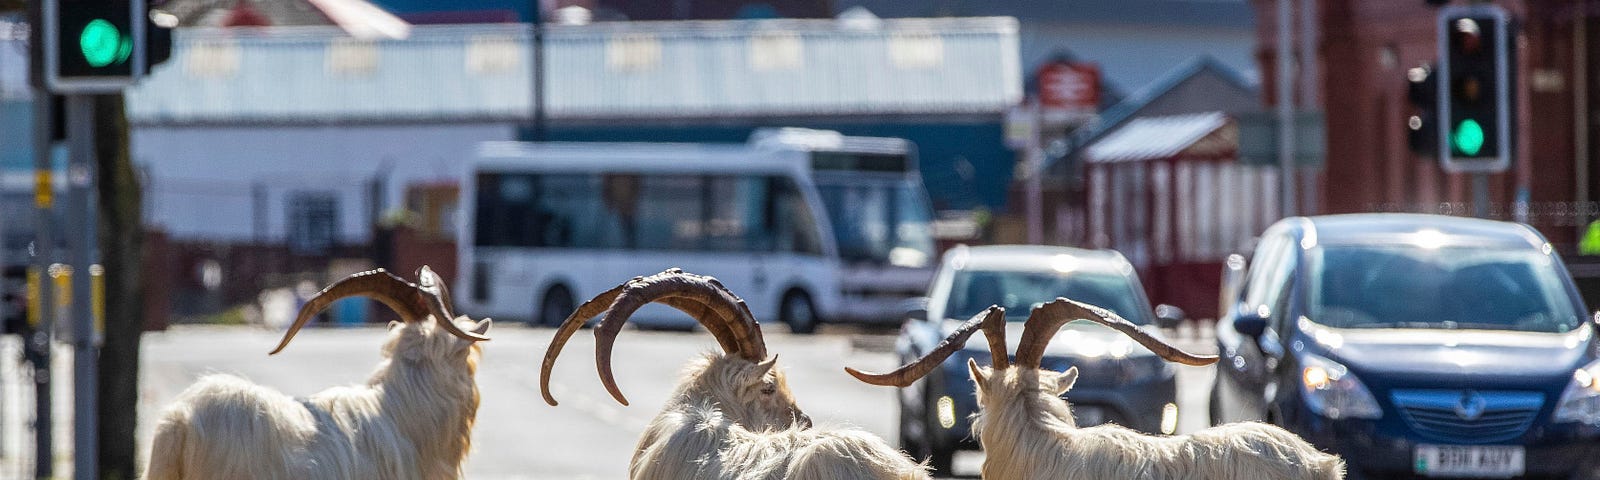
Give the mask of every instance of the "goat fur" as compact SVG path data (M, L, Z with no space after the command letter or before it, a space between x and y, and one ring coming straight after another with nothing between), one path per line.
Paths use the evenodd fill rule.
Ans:
M796 422L797 409L782 373L773 367L776 358L758 364L735 356L709 353L689 364L670 399L641 436L629 468L632 479L803 480L831 480L854 479L904 480L929 478L925 466L917 464L876 436L857 430L838 428L812 428ZM772 394L762 394L763 387L773 389Z
M363 479L408 480L456 479L462 476L461 465L470 448L470 435L479 403L479 392L474 377L481 347L448 334L432 321L393 324L382 350L383 360L366 384L330 388L301 400L228 374L207 375L183 392L165 412L157 428L146 476L149 480L205 479L310 480ZM477 324L463 316L455 320L462 329L486 330L489 320Z
M1064 395L1077 379L1076 367L1063 372L1014 366L997 371L968 360L969 370L978 387L979 408L972 429L986 451L982 477L994 480L1029 479L1093 480L1112 479L1145 480L1336 480L1344 477L1344 463L1338 457L1321 452L1292 433L1275 426L1251 422L1220 425L1188 435L1164 437L1147 435L1112 424L1078 429Z

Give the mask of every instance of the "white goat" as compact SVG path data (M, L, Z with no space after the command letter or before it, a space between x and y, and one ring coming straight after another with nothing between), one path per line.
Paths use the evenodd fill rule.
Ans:
M330 388L302 400L230 375L207 375L182 393L165 412L154 437L146 478L150 480L189 479L326 480L342 479L435 480L459 478L480 398L474 377L480 346L491 323L453 316L445 283L426 266L418 271L420 285L407 282L381 269L359 273L334 283L307 302L272 354L282 351L311 317L338 299L357 295L370 296L398 312L405 322L391 328L380 365L365 385Z
M985 451L983 477L991 479L1013 479L1264 480L1330 480L1343 478L1344 464L1338 457L1320 452L1297 436L1281 428L1261 423L1238 423L1216 426L1189 435L1165 437L1145 435L1113 424L1078 429L1064 396L1079 375L1075 366L1062 372L1040 368L1046 346L1062 325L1074 319L1087 319L1116 329L1167 360L1196 366L1216 363L1216 357L1192 355L1156 339L1107 309L1060 298L1032 310L1016 353L1017 368L1010 368L1005 351L1004 309L993 306L966 322L924 357L887 374L870 374L847 368L848 373L870 384L905 387L928 373L966 343L968 337L981 328L990 345L994 368L982 367L969 357L968 366L976 385L980 408L972 427Z
M541 372L541 387L547 403L557 405L549 390L550 373L564 344L588 319L605 311L605 316L595 331L597 365L602 382L619 403L628 404L612 378L611 351L616 337L629 316L643 305L657 301L681 310L698 320L717 340L725 353L710 353L689 364L670 399L641 436L629 466L632 479L928 479L926 469L872 434L856 430L816 428L796 404L782 371L776 368L776 356L768 357L759 326L742 301L714 279L672 269L657 275L635 278L584 303L561 325L546 353Z

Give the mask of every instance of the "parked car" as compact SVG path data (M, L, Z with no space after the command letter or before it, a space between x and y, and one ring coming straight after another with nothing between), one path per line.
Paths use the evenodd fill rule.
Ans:
M1109 308L1138 325L1152 325L1158 322L1131 264L1116 251L1034 246L958 246L946 252L925 299L912 306L896 344L902 364L922 357L963 321L995 303L1007 309L1009 354L1014 356L1024 321L1033 307L1063 296ZM1043 363L1046 368L1061 370L1077 365L1082 375L1068 396L1080 426L1111 422L1148 432L1171 433L1176 427L1175 371L1169 364L1118 332L1084 320L1066 325L1050 344ZM918 458L927 458L935 470L947 473L956 450L979 448L970 434L969 416L977 410L975 390L965 365L968 357L988 366L990 357L986 340L975 335L963 349L942 362L940 370L899 391L901 446ZM1172 327L1182 320L1183 312L1175 307L1161 306L1161 324Z
M1261 419L1282 426L1348 461L1350 478L1474 477L1479 478L1592 478L1600 431L1600 364L1596 355L1595 326L1561 260L1539 233L1526 225L1455 217L1403 214L1363 214L1284 219L1267 229L1242 275L1223 275L1243 284L1223 287L1238 293L1219 322L1217 335L1221 359L1212 396L1214 423Z

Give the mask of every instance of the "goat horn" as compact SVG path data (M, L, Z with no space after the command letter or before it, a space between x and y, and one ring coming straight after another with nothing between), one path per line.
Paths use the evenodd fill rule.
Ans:
M408 323L417 321L428 314L428 308L424 306L417 290L418 286L402 279L380 268L375 270L360 272L335 282L316 294L301 308L295 321L288 329L279 344L269 355L278 353L284 349L298 332L310 319L337 300L353 296L363 295L372 297L396 312Z
M1062 298L1053 301L1035 308L1027 321L1017 359L1019 364L1036 368L1040 367L1045 346L1063 324L1073 320L1082 319L1105 325L1126 335L1157 355L1169 361L1195 366L1211 365L1219 360L1216 356L1191 354L1152 336L1110 310L1094 305Z
M735 349L727 349L730 342L719 339L727 354L735 354L755 363L766 359L766 349L757 323L741 299L711 277L690 274L674 268L653 276L629 282L609 308L594 333L596 337L595 349L597 368L603 384L611 395L621 404L628 405L627 400L615 383L611 362L611 355L616 337L629 316L644 305L653 302L671 303L662 300L673 298L693 300L703 305L700 312L687 312L714 334L730 336ZM715 317L704 313L718 313ZM718 322L726 328L718 328Z
M578 306L576 310L566 318L556 331L546 352L542 363L540 381L541 392L546 402L552 406L559 405L550 392L549 385L550 376L557 358L567 341L584 325L587 320L605 312L630 281L602 293ZM639 281L643 277L635 277L632 281Z
M445 282L427 266L423 266L418 270L419 282L417 289L419 293L423 294L424 302L437 324L450 334L462 339L475 342L489 340L489 338L479 333L464 331L455 324L452 303Z
M997 306L991 306L962 324L926 355L891 372L879 374L863 372L850 367L845 367L846 372L861 381L874 385L904 387L908 386L932 371L947 358L963 346L971 335L982 329L989 344L993 367L999 369L1009 367L1005 342L1005 308Z

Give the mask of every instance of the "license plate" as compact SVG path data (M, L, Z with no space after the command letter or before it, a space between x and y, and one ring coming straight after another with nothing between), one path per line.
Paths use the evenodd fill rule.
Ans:
M1522 475L1525 470L1525 449L1521 446L1466 446L1444 445L1418 445L1415 450L1415 473L1427 476L1441 476L1487 478L1507 478Z

